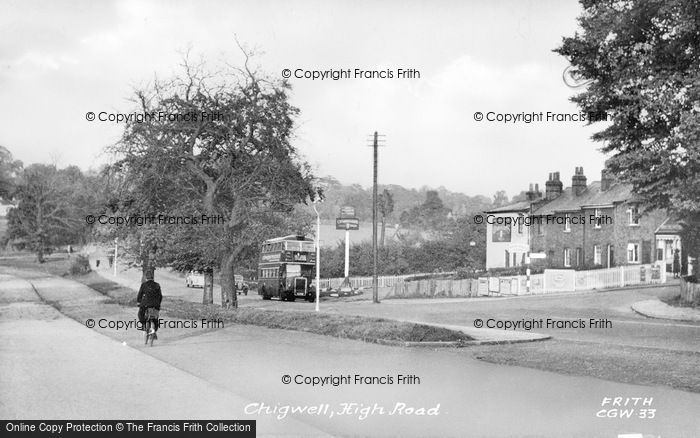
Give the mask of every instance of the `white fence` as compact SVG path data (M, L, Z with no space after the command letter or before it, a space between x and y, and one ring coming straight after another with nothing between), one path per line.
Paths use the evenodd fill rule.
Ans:
M665 266L648 264L644 265L630 265L611 268L583 271L578 271L562 269L546 269L543 274L530 275L530 294L540 294L558 292L569 292L599 289L609 289L646 284L658 284L666 282L666 275ZM523 295L528 293L526 276L512 276L508 277L498 277L480 278L479 295Z
M632 265L585 271L575 271L571 269L547 269L541 274L530 275L529 294L542 294L560 292L569 292L599 289L609 289L646 284L666 283L666 266L647 264L645 265ZM435 274L410 274L412 275L378 277L378 287L383 288L390 287L394 289L389 294L399 297L418 296L477 296L524 295L528 294L527 278L525 275L458 280L431 278L407 282L405 280L411 277L429 276ZM353 288L370 288L372 284L372 277L356 277L349 279ZM321 289L338 288L343 281L342 277L331 279L321 279Z
M392 287L400 283L403 283L405 279L413 277L427 276L436 274L422 274L415 274L396 276L378 276L378 287ZM373 277L351 277L350 281L352 288L371 288ZM339 288L345 278L332 278L330 279L320 279L321 290L332 288ZM451 272L444 273L440 275L447 275L454 274Z

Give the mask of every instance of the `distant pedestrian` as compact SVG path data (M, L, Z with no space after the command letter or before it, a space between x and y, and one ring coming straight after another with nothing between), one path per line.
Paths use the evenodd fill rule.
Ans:
M680 250L676 249L674 253L673 260L672 269L674 276L674 278L678 278L680 275L681 268L680 259Z

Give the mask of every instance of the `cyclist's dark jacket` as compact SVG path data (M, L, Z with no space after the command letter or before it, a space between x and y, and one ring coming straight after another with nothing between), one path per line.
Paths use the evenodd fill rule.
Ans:
M138 301L140 307L152 307L160 310L160 306L162 299L162 295L160 285L156 282L152 280L148 280L141 285L137 298L137 303Z

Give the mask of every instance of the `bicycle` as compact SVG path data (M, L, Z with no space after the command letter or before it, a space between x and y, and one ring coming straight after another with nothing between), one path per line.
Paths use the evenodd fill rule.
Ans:
M157 309L150 307L146 309L145 316L145 322L144 326L145 334L145 345L149 345L149 341L151 348L153 345L153 341L158 338L155 329L157 327L159 315L157 314L159 313ZM150 332L153 328L153 333Z

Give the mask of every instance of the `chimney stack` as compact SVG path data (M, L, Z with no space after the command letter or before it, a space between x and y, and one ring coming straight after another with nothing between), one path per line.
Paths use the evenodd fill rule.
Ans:
M609 190L613 183L613 178L612 174L608 169L604 168L601 172L601 191L605 191Z
M572 192L574 196L579 196L586 191L587 185L587 179L584 174L583 167L575 167L575 173L572 178Z
M539 191L539 185L535 183L533 188L533 183L530 183L529 187L529 191L526 192L526 194L527 200L533 202L538 200L541 199L542 195Z
M545 196L547 200L552 200L557 198L561 194L563 189L563 185L560 180L560 176L559 172L553 172L549 173L549 177L545 185Z

